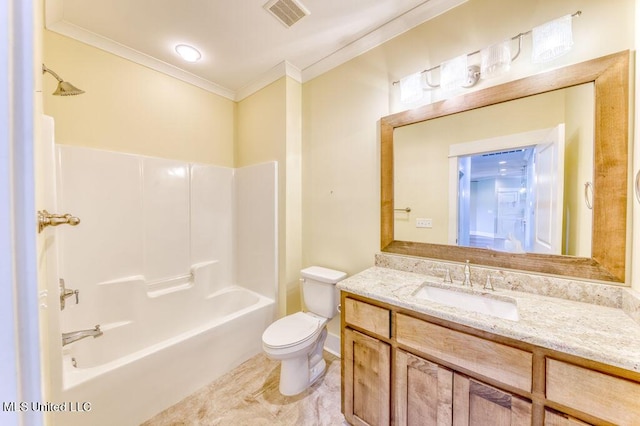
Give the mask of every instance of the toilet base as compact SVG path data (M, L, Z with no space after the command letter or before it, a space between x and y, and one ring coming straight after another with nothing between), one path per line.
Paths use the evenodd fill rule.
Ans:
M326 369L326 362L323 357L322 353L327 334L326 327L322 332L317 341L312 352L308 355L289 359L282 359L281 364L279 390L282 395L289 396L297 395L305 390L322 376Z
M326 369L326 362L324 359L320 359L322 360L310 369L310 373L309 386L313 385L319 378L321 378Z

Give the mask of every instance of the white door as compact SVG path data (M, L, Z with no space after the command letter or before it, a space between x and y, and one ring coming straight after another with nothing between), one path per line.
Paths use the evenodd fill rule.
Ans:
M564 124L561 124L551 130L541 143L536 146L535 164L536 188L534 214L534 226L533 251L537 253L554 254L561 254L562 241L564 182Z

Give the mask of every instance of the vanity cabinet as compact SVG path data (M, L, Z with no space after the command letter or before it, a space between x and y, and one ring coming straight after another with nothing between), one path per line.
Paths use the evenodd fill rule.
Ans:
M354 425L385 425L390 424L391 367L391 345L384 341L390 339L390 310L349 298L343 301L343 320L347 321L351 326L364 330L365 334L350 328L343 327L342 337L343 347L342 354L343 390L343 412L347 421Z
M346 419L353 425L383 425L390 424L390 407L391 347L386 343L353 330L348 329L344 332L343 373L345 378L350 378L344 383L343 410Z
M546 409L545 412L544 422L544 426L590 426L590 424L583 422L568 415L556 412Z
M398 349L394 353L395 357L394 368L395 375L394 384L394 417L396 425L438 425L443 426L452 424L453 406L453 392L454 374L452 370L405 351Z
M494 387L473 379L442 366L405 351L399 349L395 350L394 409L394 425L446 426L489 425L495 426L522 425L531 425L531 403Z
M401 425L442 426L493 425L579 426L592 425L640 425L640 374L502 337L349 293L343 292L342 297L342 392L343 412L347 421L354 425Z
M614 424L640 425L640 383L564 362L548 357L546 361L546 393L549 400L597 417Z
M453 426L481 425L504 426L530 426L532 422L532 405L530 401L488 385L460 374L455 373L454 378L454 403Z

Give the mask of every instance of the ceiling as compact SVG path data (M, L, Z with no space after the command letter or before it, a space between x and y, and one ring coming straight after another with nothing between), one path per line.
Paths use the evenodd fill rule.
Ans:
M234 100L240 100L284 75L305 82L466 1L458 0L299 0L310 14L288 28L262 7L268 0L45 0L47 28L188 82L202 88ZM181 43L192 45L202 53L202 59L195 63L187 63L176 54L174 46Z

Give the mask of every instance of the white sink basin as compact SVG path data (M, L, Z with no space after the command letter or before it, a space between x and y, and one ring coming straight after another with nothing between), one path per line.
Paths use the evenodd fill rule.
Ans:
M418 290L414 292L414 297L425 300L469 311L475 312L513 321L518 321L519 317L516 301L506 296L499 296L474 294L461 290L438 287L427 284L423 284Z

